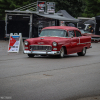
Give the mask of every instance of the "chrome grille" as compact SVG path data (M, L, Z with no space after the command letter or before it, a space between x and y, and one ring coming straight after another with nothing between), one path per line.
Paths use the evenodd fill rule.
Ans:
M31 45L30 48L32 50L46 50L51 51L52 49L52 47L51 46L39 45Z

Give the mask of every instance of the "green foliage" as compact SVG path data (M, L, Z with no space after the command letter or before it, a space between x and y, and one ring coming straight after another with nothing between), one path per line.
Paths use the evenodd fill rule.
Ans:
M27 0L29 1L23 0L0 0L0 20L4 20L5 14L5 10L13 10L20 7L28 4L34 2L33 0ZM37 0L35 0L35 1L36 1Z
M94 17L100 15L100 6L99 8L100 4L100 0L91 0L93 1L89 0L85 0L86 4L86 7L84 13L83 12L82 16L89 17Z
M84 10L84 1L82 0L45 0L51 2L55 2L56 4L56 12L60 10L65 10L74 17L77 17L81 15L82 12L83 14Z
M93 1L89 0L39 0L39 1L54 2L56 3L56 12L60 10L65 10L74 17L76 17L76 18L81 16L88 17L93 17L99 15L100 15L100 6L99 8L100 4L100 0L91 0ZM38 0L0 0L0 20L4 19L5 15L5 10L13 10L15 9L23 6L37 1Z
M68 0L65 2L63 2L64 7L63 5L64 8L62 9L64 9L70 14L74 17L77 17L81 15L82 12L83 14L84 9L83 11L84 6L83 8L84 2L81 0ZM60 7L59 9L61 9ZM65 4L66 4L66 5L65 6Z
M56 4L56 12L60 10L67 10L65 11L70 12L68 13L75 17L78 17L83 11L82 7L83 5L83 0L39 0L42 1L51 2L55 2ZM0 0L0 19L4 19L5 15L5 10L13 10L20 7L28 4L34 2L38 1L36 0L26 0L28 1L24 0Z

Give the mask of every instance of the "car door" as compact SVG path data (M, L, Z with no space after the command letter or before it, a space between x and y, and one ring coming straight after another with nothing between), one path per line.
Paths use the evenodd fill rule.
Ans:
M76 53L78 49L79 38L75 36L75 34L74 30L70 30L72 31L68 31L68 34L71 39L70 40L70 53Z
M81 43L80 42L82 38L82 37L81 33L77 30L75 30L76 36L79 40L79 41L77 45L77 47L78 51L77 49L78 53L80 51L82 51L83 47Z

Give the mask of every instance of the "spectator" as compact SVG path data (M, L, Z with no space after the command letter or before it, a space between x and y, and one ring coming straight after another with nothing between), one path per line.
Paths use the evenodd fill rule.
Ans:
M89 31L92 33L94 33L94 30L92 26L90 24L89 27Z

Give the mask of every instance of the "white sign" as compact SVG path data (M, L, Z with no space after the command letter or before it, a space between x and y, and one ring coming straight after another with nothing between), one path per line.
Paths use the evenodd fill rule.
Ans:
M10 36L8 48L8 52L17 52L17 53L22 50L23 52L23 46L22 37L21 33L18 34L20 35L11 33Z
M55 2L47 2L47 13L55 13Z

